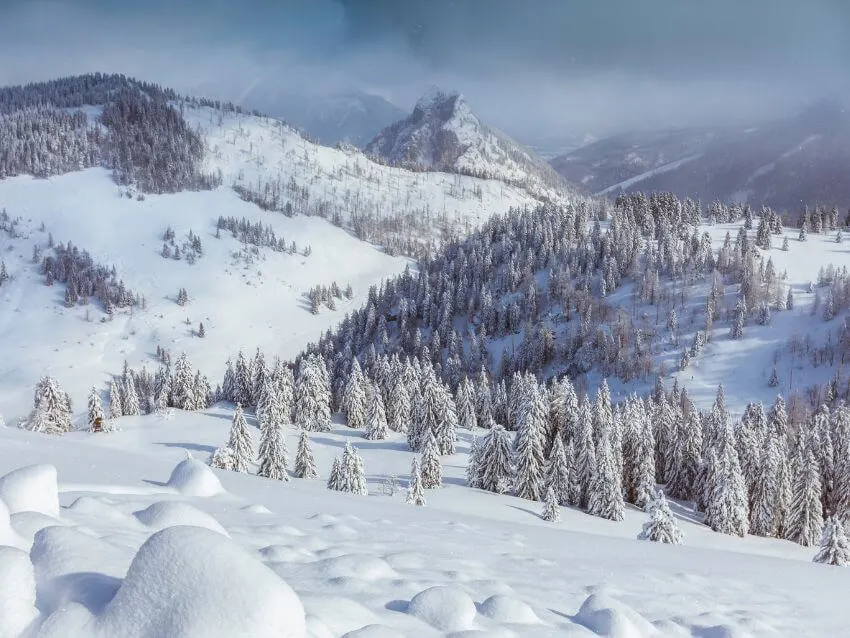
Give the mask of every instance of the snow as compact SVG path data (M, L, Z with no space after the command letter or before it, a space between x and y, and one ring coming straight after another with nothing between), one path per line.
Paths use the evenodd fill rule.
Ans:
M224 491L219 480L208 465L190 457L179 463L174 469L167 483L168 486L187 496L206 497L218 495Z
M21 635L36 618L39 613L35 606L36 596L36 581L33 570L33 566L26 553L16 548L0 545L0 638L15 638Z
M168 501L161 501L152 504L145 509L135 513L136 518L143 524L154 529L162 529L167 527L183 525L201 527L227 536L228 534L212 516L195 508L188 504Z
M58 516L59 510L56 468L48 465L34 465L27 467L23 467L7 474L0 479L0 499L12 515L20 512L35 512L50 516Z
M837 598L850 586L850 571L812 564L815 548L803 548L787 541L750 537L739 539L714 533L699 523L689 504L669 503L687 538L682 547L636 541L647 514L629 506L622 522L606 521L566 507L556 526L539 520L539 503L463 488L463 477L472 434L461 430L457 454L444 458L444 488L430 491L426 508L406 505L402 492L391 498L379 490L387 475L406 475L413 456L403 443L404 436L391 432L387 441L358 441L371 494L365 497L329 491L323 486L332 460L353 432L337 422L329 433L310 433L320 479L282 482L223 471L213 471L226 491L208 497L181 493L164 482L187 457L178 442L193 441L208 454L228 436L231 409L218 408L202 413L177 412L168 423L152 417L123 418L120 431L106 434L75 433L53 438L12 429L0 430L0 468L53 459L59 474L60 511L57 519L35 514L29 525L41 524L30 557L38 593L41 635L75 637L244 635L262 608L270 628L249 635L283 635L288 619L268 610L301 608L301 635L318 636L584 636L596 635L675 636L706 635L804 636L842 635L849 617ZM214 519L230 537L198 527ZM170 515L139 520L133 513L164 511ZM299 432L287 425L288 448L293 451ZM0 631L8 627L0 615Z

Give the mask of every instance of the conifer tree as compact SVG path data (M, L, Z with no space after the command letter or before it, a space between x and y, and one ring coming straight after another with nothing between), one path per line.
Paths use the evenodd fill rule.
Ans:
M739 298L734 309L732 323L730 330L730 337L735 340L743 338L745 321L746 319L746 312L744 302L742 298Z
M639 539L670 544L682 544L683 536L664 496L663 491L659 489L654 495L647 508L649 519L643 526L642 530L638 536Z
M421 465L421 475L423 487L429 489L440 487L442 484L442 468L438 445L433 433L429 431L426 436L422 454Z
M469 456L466 471L467 486L471 488L481 488L481 445L482 439L473 436L470 446Z
M117 379L113 378L109 387L109 418L112 419L120 418L123 414L122 398L120 388L118 384Z
M295 394L295 418L297 425L309 431L330 431L330 394L325 377L325 371L320 359L315 354L301 359Z
M232 452L233 457L232 466L233 471L245 473L249 472L249 465L255 456L254 451L253 442L243 411L241 404L237 404L232 423L229 440L227 446Z
M458 415L458 427L470 430L474 429L477 423L476 419L474 387L472 383L468 378L464 377L458 385L455 401Z
M369 407L366 419L366 429L365 438L371 440L382 440L386 439L388 432L388 426L381 392L376 384L372 384L372 387L369 398Z
M408 432L411 416L411 399L405 382L402 376L399 376L393 385L389 397L387 408L387 415L388 425L391 430L402 433Z
M175 363L171 384L171 405L177 409L186 410L195 410L196 400L194 394L194 373L190 362L185 352L178 357Z
M71 409L69 396L62 389L57 380L46 375L36 385L34 395L34 408L25 426L28 430L50 434L63 434L71 431L72 427L71 416Z
M310 445L309 438L305 430L301 430L298 443L294 467L294 474L296 478L315 479L318 475L315 460Z
M363 460L350 443L346 443L343 453L339 471L339 490L345 492L361 495L368 495Z
M89 430L93 432L104 430L105 415L100 396L96 388L92 387L89 394L88 401L88 422Z
M443 386L441 389L441 396L443 408L442 417L438 423L438 428L435 434L437 441L439 450L441 455L454 455L456 451L458 420L455 403L451 393L447 387Z
M482 365L477 378L475 392L475 408L478 427L485 428L489 427L493 419L493 402L490 384L490 380L486 368Z
M327 489L338 491L341 490L341 463L339 457L335 457L333 461L332 466L327 483Z
M583 508L587 508L597 464L596 452L592 437L592 419L589 409L587 396L581 405L577 419L577 431L574 439L575 445L575 462L574 469L576 473L575 481L580 488L580 495L578 505Z
M748 504L746 487L734 443L734 436L728 423L719 434L720 438L717 445L717 452L710 457L709 463L713 465L708 475L708 493L706 505L706 522L714 531L732 535L745 536L748 530Z
M620 481L620 477L613 454L610 434L605 432L600 440L597 452L597 461L588 500L588 513L611 520L618 521L623 519L625 508Z
M544 460L545 429L548 418L548 409L544 399L541 395L539 387L536 383L525 384L517 411L518 431L515 444L515 491L517 496L532 500L540 500L542 496Z
M342 411L346 418L346 424L352 428L359 429L363 427L366 421L367 399L368 401L367 392L368 388L367 383L364 379L358 360L353 358L351 371L347 382L345 388L342 401Z
M426 502L418 459L414 458L412 462L410 484L408 490L406 501L409 504L416 506L425 506Z
M582 491L582 487L576 465L575 456L575 450L574 441L570 440L567 444L564 450L565 459L569 469L568 476L567 504L578 507L581 503Z
M553 490L558 503L562 505L566 505L570 504L570 468L568 464L562 438L557 435L554 440L549 458L546 465L545 480L544 484L547 490Z
M263 387L261 391L258 409L258 419L260 423L260 435L259 458L260 466L258 472L258 476L277 480L288 481L287 466L287 452L283 427L283 419L277 395L277 388L272 379L267 376L264 380Z
M232 449L227 444L218 448L216 448L210 459L209 464L212 467L219 469L231 471L234 469L234 458Z
M830 518L825 523L820 542L820 548L812 562L835 566L847 566L850 562L850 549L844 527L841 521L835 518Z
M132 375L128 375L123 384L122 399L122 411L124 416L137 416L141 414L139 399L134 381Z
M543 510L542 511L541 518L546 521L555 523L560 520L560 509L558 500L554 488L550 486L546 491Z
M752 534L762 536L771 536L775 534L779 526L777 518L779 510L780 477L785 461L782 444L777 434L771 433L768 439L766 447L760 452L762 459L759 465L760 470L755 477L753 488L749 527Z
M482 441L480 449L480 487L485 490L500 493L505 493L510 489L514 474L514 468L512 462L511 444L509 434L502 426L497 424L492 427Z
M796 542L803 546L811 546L817 543L821 534L823 525L820 475L817 462L812 451L804 441L799 441L795 457L792 487L792 496L787 515L784 535L786 539Z

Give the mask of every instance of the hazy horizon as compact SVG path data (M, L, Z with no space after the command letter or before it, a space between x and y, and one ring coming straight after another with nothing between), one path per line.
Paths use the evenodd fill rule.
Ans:
M274 4L252 0L237 4L213 0L205 3L152 1L59 0L30 2L0 1L0 55L15 62L0 69L0 84L22 83L89 71L119 72L167 85L179 91L230 100L271 112L287 93L362 91L382 96L406 111L432 84L460 91L487 121L524 141L605 134L638 128L743 122L784 114L823 97L845 97L850 91L850 3L828 0L807 2L752 0L744 7L731 0L699 4L677 0L610 0L603 6L572 0L429 0L288 0Z

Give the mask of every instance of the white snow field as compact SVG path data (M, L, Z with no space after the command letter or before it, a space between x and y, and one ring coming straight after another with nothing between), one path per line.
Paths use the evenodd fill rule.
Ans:
M671 502L687 544L673 547L634 539L647 515L630 507L623 522L610 522L564 507L560 523L546 523L538 517L541 504L461 487L471 433L462 431L458 454L444 459L444 487L427 491L425 508L406 505L402 492L390 497L381 489L387 475L407 473L412 459L401 434L380 442L365 441L361 433L336 424L331 433L310 433L321 477L283 482L210 469L203 462L226 437L232 411L220 406L204 413L176 413L171 420L150 416L119 419L120 431L98 435L81 432L54 438L9 428L0 430L0 474L25 467L0 483L0 571L0 636L103 637L254 637L603 636L634 638L657 636L808 637L845 635L850 615L842 601L850 583L850 570L810 563L814 551L785 541L752 537L741 539L718 534L697 523L689 506ZM324 488L332 458L350 438L364 457L370 495L361 497ZM294 451L298 432L287 426L287 446Z

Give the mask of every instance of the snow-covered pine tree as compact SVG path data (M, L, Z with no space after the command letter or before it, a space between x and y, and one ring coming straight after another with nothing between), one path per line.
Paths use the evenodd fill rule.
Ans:
M596 460L597 460L588 501L588 513L611 520L618 521L623 519L625 508L619 472L617 468L612 448L611 435L605 431L599 441Z
M582 508L587 508L591 491L591 487L596 470L597 460L592 431L592 418L587 397L585 396L578 413L576 434L574 438L575 448L575 459L574 470L576 474L575 481L580 488L580 495L578 505Z
M732 323L730 329L730 338L737 340L742 338L744 333L744 328L746 317L745 305L743 299L739 298L734 309Z
M558 503L562 505L566 505L570 504L569 492L570 488L570 467L567 461L562 436L555 436L549 458L546 465L545 478L544 486L547 490L553 490Z
M215 449L209 462L209 466L219 469L231 471L234 469L234 459L233 452L228 444Z
M310 445L309 438L305 430L301 430L295 458L294 471L295 478L313 479L318 477L315 460Z
M554 488L550 486L546 491L544 505L541 516L544 521L556 523L560 520L560 508L558 499Z
M421 395L413 405L413 415L412 426L408 431L408 444L411 451L420 452L424 442L424 438L429 429L437 436L441 428L440 423L444 416L442 412L445 408L442 389L432 366L428 363L421 371Z
M647 507L649 514L649 520L643 526L642 530L638 536L639 539L670 544L681 544L683 540L683 534L679 528L666 500L662 490L658 489Z
M330 431L330 394L324 377L323 366L317 356L311 355L301 360L296 387L295 400L295 420L299 426L309 431Z
M368 388L367 381L364 379L360 365L356 357L352 359L351 370L344 390L341 409L346 419L348 427L359 429L363 427L366 421L366 415L368 395Z
M542 483L545 459L544 452L546 426L548 419L548 406L536 383L526 383L524 387L516 410L518 429L515 441L515 492L518 497L533 500L540 500L542 496Z
M174 366L174 372L172 376L171 387L171 401L172 407L183 410L195 410L196 400L194 393L194 373L190 361L184 351L177 359Z
M293 423L295 384L294 376L291 366L282 363L278 360L279 367L273 375L277 382L278 388L278 396L281 407L282 415L286 423Z
M339 457L335 457L333 461L332 466L327 483L327 489L338 491L341 490L341 476L342 478L341 462Z
M251 462L255 456L252 437L251 437L241 404L237 403L231 428L229 440L227 446L231 451L233 456L232 465L232 469L238 472L247 473Z
M367 495L368 491L367 487L364 467L362 459L355 449L347 442L343 452L342 459L340 466L339 490L345 492L361 495Z
M458 420L454 399L448 387L441 385L441 402L443 406L441 417L438 423L438 428L435 432L435 436L438 446L441 455L454 455L456 451Z
M458 415L458 426L464 429L473 430L477 424L475 408L475 390L471 381L465 376L458 385L455 401Z
M429 431L426 435L422 453L421 466L421 474L423 487L426 489L432 489L442 486L442 468L438 445L433 433Z
M387 408L387 415L388 425L391 430L402 433L407 432L410 423L411 415L411 401L407 386L402 376L400 374L395 380L390 393Z
M489 427L493 419L493 403L489 376L485 367L482 365L476 381L475 394L475 408L478 427L486 428Z
M368 411L365 423L367 429L365 433L365 438L372 440L382 440L386 439L388 432L388 426L381 392L376 384L372 383L371 391L369 392L368 405Z
M71 409L68 396L62 389L57 380L46 375L36 385L34 395L34 408L25 426L28 430L50 434L63 434L71 431L72 427L71 416Z
M812 451L807 443L801 440L798 444L794 462L792 488L792 497L788 508L784 533L784 538L798 543L803 546L811 546L818 542L822 531L823 523L821 497L821 484L818 464Z
M412 462L410 483L407 494L406 503L416 506L425 506L426 502L418 459L414 458Z
M88 398L88 421L89 430L93 432L100 432L104 430L105 415L100 396L96 388L93 386L90 391Z
M141 414L141 409L138 395L134 379L132 374L128 374L123 383L122 394L122 410L124 416L137 416Z
M706 522L714 531L744 537L748 530L748 502L746 486L734 444L734 435L731 428L728 424L720 433L717 452L711 459L715 466L709 474L712 480L706 506Z
M288 481L287 466L287 452L283 427L283 417L277 394L277 386L269 375L263 379L263 386L261 390L257 409L260 426L259 465L258 476L277 480Z
M480 452L480 487L485 490L498 493L504 493L510 490L514 474L514 467L512 461L510 434L500 425L496 424L489 431L481 443Z
M112 419L120 418L123 414L122 397L120 387L116 378L113 378L110 383L109 390L109 418Z
M786 462L783 445L778 435L772 431L768 437L767 445L760 452L761 456L760 469L754 480L750 513L749 530L751 534L762 536L773 536L777 531L779 524L777 518L779 511L779 498L781 474L784 470L783 466Z
M258 348L251 366L251 401L250 405L256 406L259 402L267 378L269 373L263 354Z
M245 357L244 353L240 350L238 353L234 371L235 380L234 394L231 400L235 403L240 403L244 405L250 405L252 390L252 376L250 366Z
M835 566L845 566L850 565L850 546L845 531L844 526L841 521L835 518L830 518L825 523L820 542L820 548L812 562Z
M626 457L624 464L626 499L639 507L644 508L654 496L655 488L655 457L656 453L652 425L644 409L644 404L642 400L633 396L626 403L624 417L628 428L627 443L625 447Z
M466 473L467 486L471 488L481 488L481 444L482 440L479 437L473 436L470 446L470 450L467 464Z

